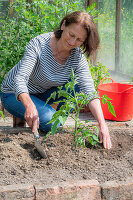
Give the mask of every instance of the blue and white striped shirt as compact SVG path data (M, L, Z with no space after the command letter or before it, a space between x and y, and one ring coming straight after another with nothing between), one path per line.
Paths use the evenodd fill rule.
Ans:
M42 34L32 39L27 46L24 56L21 61L10 70L4 80L1 87L2 92L7 93L15 93L17 98L20 93L27 93L31 94L42 93L51 88L51 87L55 87L63 85L66 83L70 76L71 68L73 68L75 74L78 75L78 85L80 90L85 93L90 94L95 91L94 85L89 68L88 63L85 57L81 52L79 48L73 49L65 64L63 65L58 63L55 59L49 44L52 33L53 32ZM95 97L91 96L92 100Z

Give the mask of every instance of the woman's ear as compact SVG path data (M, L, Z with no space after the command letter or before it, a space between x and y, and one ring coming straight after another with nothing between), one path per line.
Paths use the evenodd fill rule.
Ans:
M66 20L64 20L61 26L61 30L64 30L65 26Z

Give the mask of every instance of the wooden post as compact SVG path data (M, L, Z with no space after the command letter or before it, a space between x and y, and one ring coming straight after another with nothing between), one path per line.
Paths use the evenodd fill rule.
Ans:
M120 40L121 30L120 32L121 26L121 0L116 0L116 21L115 36L115 71L117 72L119 71L119 67L120 53Z
M98 9L98 0L87 0L86 2L87 6L93 5L92 4L94 1L96 4L96 9Z
M11 15L13 12L13 8L11 8L10 11L9 15ZM10 0L10 8L12 6L13 0Z
M89 6L95 1L92 0L88 0L88 6Z

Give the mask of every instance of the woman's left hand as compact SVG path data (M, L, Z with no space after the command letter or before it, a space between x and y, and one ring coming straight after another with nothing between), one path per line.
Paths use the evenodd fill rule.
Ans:
M99 137L101 142L103 142L103 144L104 148L109 149L112 147L110 136L108 128L104 118L100 102L100 99L93 99L89 104L89 106L90 110L97 121L98 121L100 129L99 132Z
M103 141L103 145L105 149L110 149L112 147L111 140L108 128L105 122L104 124L100 125L99 136L100 142L102 143Z

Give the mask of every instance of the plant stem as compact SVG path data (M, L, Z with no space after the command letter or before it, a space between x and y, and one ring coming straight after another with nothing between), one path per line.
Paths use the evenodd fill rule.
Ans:
M79 109L77 109L75 121L75 125L74 138L75 141L76 137L78 126L79 113Z

